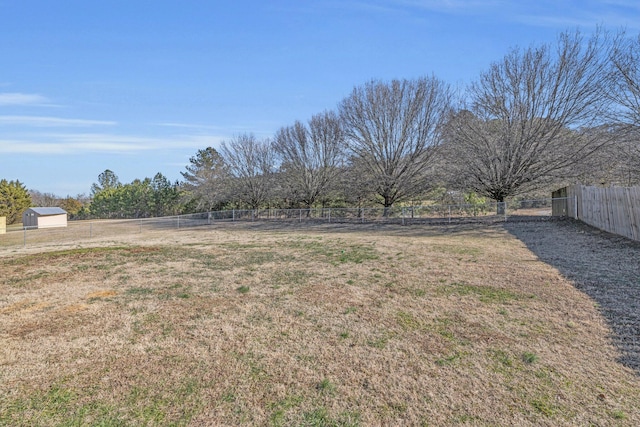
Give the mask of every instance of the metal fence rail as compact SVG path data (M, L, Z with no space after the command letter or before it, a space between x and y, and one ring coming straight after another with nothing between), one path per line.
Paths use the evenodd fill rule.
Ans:
M320 208L233 210L215 211L184 215L155 218L110 220L95 220L69 221L68 227L36 229L27 227L15 230L8 230L6 234L0 235L0 247L25 246L32 244L57 243L120 235L126 235L140 233L144 230L173 230L197 227L204 227L226 222L269 221L279 221L319 223L384 223L404 225L419 224L441 224L478 221L490 222L528 220L550 218L554 199L512 201L505 203L490 202L478 204L408 206L403 207L379 208L364 207L358 208Z

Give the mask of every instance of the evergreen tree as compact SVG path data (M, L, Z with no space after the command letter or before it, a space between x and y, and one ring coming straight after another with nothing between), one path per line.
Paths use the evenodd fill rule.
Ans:
M17 180L15 181L7 181L5 178L0 181L0 216L5 216L7 224L13 224L21 220L23 212L31 206L31 198L28 191L22 183Z
M186 166L186 172L180 172L185 180L184 189L188 192L189 200L187 201L193 210L199 211L220 209L227 202L229 195L229 189L230 177L229 168L222 156L212 147L197 151L196 155L190 158L190 165Z

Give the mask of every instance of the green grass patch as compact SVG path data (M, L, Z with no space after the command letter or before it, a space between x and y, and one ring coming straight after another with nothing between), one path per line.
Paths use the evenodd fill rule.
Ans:
M506 303L513 300L518 300L524 297L521 295L504 289L487 286L482 286L472 285L462 282L453 282L448 285L440 286L438 290L439 293L447 295L472 296L476 296L481 302L488 303Z
M539 359L539 358L535 353L529 352L524 352L521 356L522 361L527 364L532 364L536 363Z
M475 247L471 247L460 245L436 244L431 247L434 252L439 252L448 254L459 255L478 256L484 253L483 249Z
M143 296L151 294L155 291L154 290L149 288L139 287L134 287L126 290L125 293L128 295L139 296Z
M439 366L455 365L459 363L460 362L462 358L462 354L458 352L456 352L452 354L441 358L436 359L435 363Z
M26 274L15 277L7 277L1 280L0 279L0 284L2 284L17 288L22 288L40 279L50 276L50 273L43 271L39 271L32 274Z
M542 414L547 417L551 417L556 413L558 408L550 402L550 398L544 396L532 400L530 403L536 410L538 412Z
M505 368L509 368L513 367L513 361L511 357L506 351L493 349L488 351L488 355L496 364L496 371L504 371Z
M325 378L325 379L316 384L316 388L320 393L327 394L334 394L336 389L335 385L329 380Z
M620 410L613 410L611 413L612 417L617 420L624 420L628 417L627 416L624 411Z
M318 407L310 411L303 413L301 423L297 424L302 427L356 427L361 425L359 412L344 412L333 418L324 407Z
M412 330L421 329L423 325L413 314L403 311L399 311L396 315L396 319L398 323L403 329L408 330Z
M269 418L270 425L274 427L282 427L280 426L290 425L287 421L287 414L294 408L298 407L303 403L304 399L302 396L294 395L290 395L282 399L269 404L268 408L273 411Z

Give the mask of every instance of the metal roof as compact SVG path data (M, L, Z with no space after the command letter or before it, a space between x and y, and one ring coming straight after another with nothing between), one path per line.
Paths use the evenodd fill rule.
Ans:
M27 210L29 210L39 215L45 216L50 215L55 215L64 214L68 213L63 209L58 207L32 207Z

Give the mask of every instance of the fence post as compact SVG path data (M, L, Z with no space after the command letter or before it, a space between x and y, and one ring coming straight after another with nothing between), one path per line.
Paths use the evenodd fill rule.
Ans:
M577 195L578 194L574 195L574 215L575 215L574 219L579 219L578 206L578 199Z
M302 210L300 207L299 212L299 222L303 221L302 220Z
M232 222L236 221L235 220L235 209L232 209Z
M331 208L329 208L328 211L328 221L330 224L331 220Z
M448 208L448 222L451 223L451 205L449 205Z
M364 223L364 212L365 208L363 206L361 213L361 222Z

